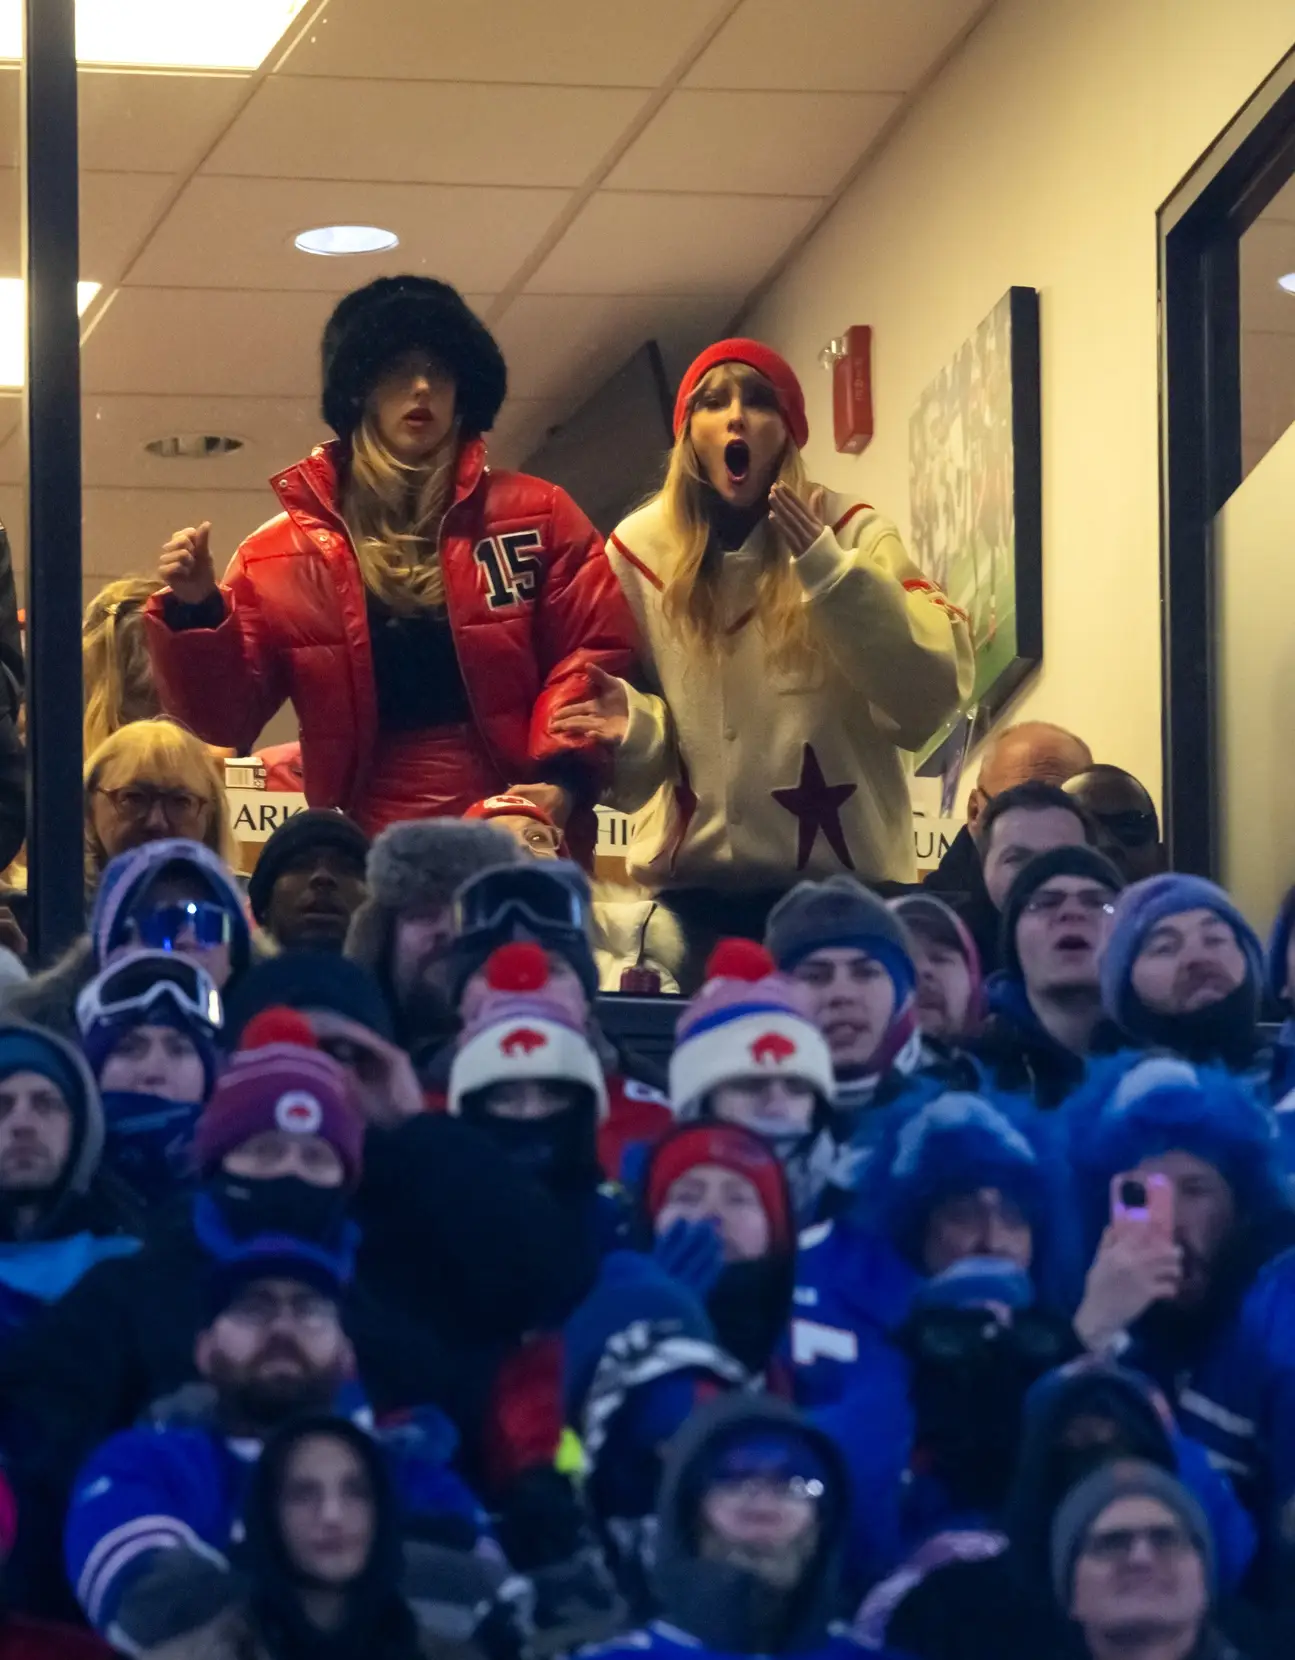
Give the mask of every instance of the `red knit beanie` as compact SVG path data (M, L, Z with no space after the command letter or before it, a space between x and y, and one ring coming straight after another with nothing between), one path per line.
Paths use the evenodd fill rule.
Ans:
M723 363L736 362L754 369L771 382L777 394L779 409L793 441L800 450L808 443L809 432L802 387L796 375L785 359L771 348L755 340L744 338L730 338L712 344L694 360L681 381L674 410L674 436L678 438L688 419L690 399L701 381L710 370Z
M195 1128L194 1155L199 1174L209 1177L228 1153L259 1134L275 1130L318 1137L333 1147L342 1163L348 1187L360 1180L365 1124L353 1098L349 1077L341 1066L318 1048L308 1023L294 1011L271 1008L248 1024L241 1047L224 1070Z
M775 1153L757 1136L738 1125L704 1123L678 1131L660 1144L650 1163L645 1202L653 1225L666 1202L670 1186L686 1173L700 1165L717 1165L749 1180L757 1191L768 1223L772 1248L780 1252L790 1251L794 1239L785 1178Z

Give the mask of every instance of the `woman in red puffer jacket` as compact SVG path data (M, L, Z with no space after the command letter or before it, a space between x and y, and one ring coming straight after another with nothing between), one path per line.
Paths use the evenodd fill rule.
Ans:
M634 626L595 529L562 490L538 479L488 469L484 441L506 393L506 368L494 338L453 288L430 278L380 278L340 301L323 335L323 415L339 436L272 480L284 511L244 541L218 586L206 524L179 531L164 548L158 573L167 585L146 607L149 648L163 705L209 742L245 753L286 698L299 715L305 791L312 806L341 807L372 834L400 818L459 815L473 802L508 788L540 802L559 820L595 799L606 752L597 742L550 731L553 714L587 695L589 665L624 675L633 663Z

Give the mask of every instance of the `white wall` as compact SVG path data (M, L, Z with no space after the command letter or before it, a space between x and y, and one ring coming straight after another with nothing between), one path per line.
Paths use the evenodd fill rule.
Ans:
M807 454L812 476L869 500L908 529L908 418L923 387L1012 283L1041 290L1043 404L1045 665L1012 714L1056 721L1087 737L1099 759L1128 767L1158 794L1161 777L1157 445L1156 208L1295 41L1295 8L1286 0L1001 0L742 325L787 353L805 382L813 434ZM853 322L873 325L877 434L862 458L841 457L833 451L829 376L816 365L821 346Z
M1295 771L1289 764L1291 722L1295 701L1295 634L1290 623L1295 607L1295 427L1289 427L1219 512L1215 522L1216 589L1219 605L1219 704L1217 730L1220 765L1221 878L1251 921L1266 933L1284 893L1295 878Z

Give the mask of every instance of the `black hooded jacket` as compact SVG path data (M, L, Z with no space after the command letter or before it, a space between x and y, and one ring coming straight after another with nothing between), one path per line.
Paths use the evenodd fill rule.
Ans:
M841 1455L831 1438L805 1422L793 1408L771 1397L731 1396L717 1401L693 1416L673 1441L663 1476L659 1505L654 1587L663 1620L709 1650L762 1655L808 1652L824 1645L839 1614L840 1570L850 1501L848 1478ZM728 1563L700 1559L696 1542L697 1508L702 1494L698 1468L717 1443L738 1431L767 1429L794 1429L813 1447L829 1473L820 1509L818 1546L797 1587L789 1594L776 1592L755 1574ZM781 1628L781 1639L770 1643L770 1625Z

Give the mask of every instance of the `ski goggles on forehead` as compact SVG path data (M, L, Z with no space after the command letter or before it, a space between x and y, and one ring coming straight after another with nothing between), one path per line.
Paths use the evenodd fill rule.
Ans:
M457 894L454 906L455 933L460 936L479 931L494 931L514 922L541 932L556 930L585 933L587 922L587 903L577 888L545 872L512 866L484 872L468 881Z
M77 1004L78 1024L84 1033L100 1021L116 1021L132 1016L144 1016L167 1002L182 1014L217 1031L223 1026L223 1000L209 974L196 963L180 955L152 950L133 953L112 965L80 993Z
M216 903L205 901L183 901L142 910L130 919L129 927L138 943L152 950L173 951L190 942L205 948L231 944L233 938L234 919L226 909Z

